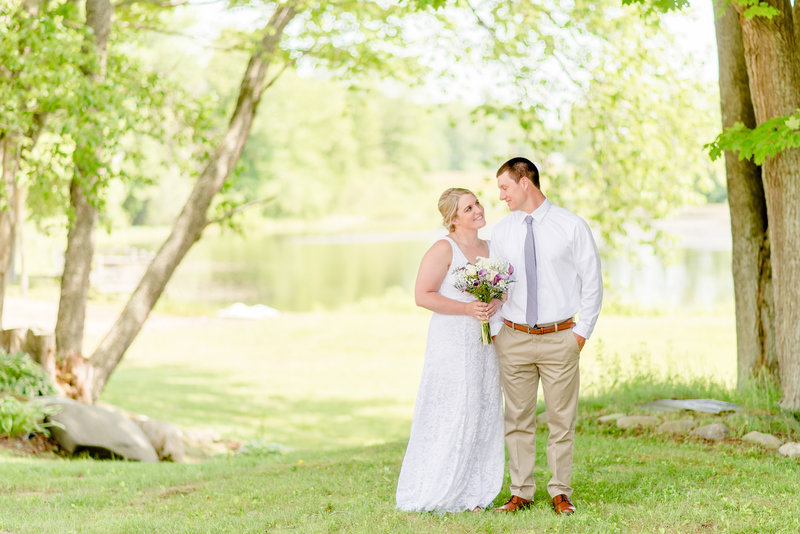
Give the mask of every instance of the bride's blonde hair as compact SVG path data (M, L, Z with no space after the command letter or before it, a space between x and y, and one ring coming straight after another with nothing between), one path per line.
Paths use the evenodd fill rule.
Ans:
M455 229L453 222L457 215L458 208L458 204L460 197L466 194L471 194L477 196L471 191L464 188L448 188L440 196L438 204L438 208L443 218L442 222L443 226L451 232Z

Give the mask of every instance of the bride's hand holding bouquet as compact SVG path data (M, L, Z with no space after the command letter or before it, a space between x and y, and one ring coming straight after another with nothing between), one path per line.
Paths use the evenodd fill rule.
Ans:
M454 270L455 280L455 287L461 291L474 295L479 302L489 305L483 310L486 318L480 318L480 312L475 316L482 321L481 330L481 337L483 344L492 344L488 319L496 311L496 307L489 304L494 299L503 300L512 282L511 277L514 271L512 266L506 260L494 258L477 257L475 264L469 263Z

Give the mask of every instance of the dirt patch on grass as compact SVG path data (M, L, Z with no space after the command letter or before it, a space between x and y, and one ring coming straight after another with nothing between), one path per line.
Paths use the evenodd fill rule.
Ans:
M190 484L186 484L184 485L171 487L166 489L160 493L159 498L166 499L176 495L188 495L198 490L197 486Z
M13 439L5 437L0 437L0 450L9 451L16 455L24 457L31 456L44 457L57 455L61 452L56 441L52 438L38 434L26 439Z

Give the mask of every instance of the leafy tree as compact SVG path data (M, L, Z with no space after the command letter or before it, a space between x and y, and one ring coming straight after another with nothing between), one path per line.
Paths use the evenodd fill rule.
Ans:
M2 315L6 279L12 259L13 245L22 216L22 198L26 189L32 188L31 196L38 197L43 205L51 205L59 194L54 182L60 170L57 164L49 165L31 164L31 155L42 137L47 123L58 111L74 109L74 95L81 93L82 78L79 71L90 60L82 50L83 34L69 23L77 11L72 3L49 4L32 0L21 1L5 0L0 5L0 31L3 35L0 45L0 146L0 169L2 173L0 192L0 301L0 319ZM36 187L43 193L40 197L36 193Z
M10 244L21 217L19 189L25 188L35 218L42 219L55 215L67 221L69 230L56 333L58 353L62 355L81 352L89 275L93 253L93 233L106 199L107 188L116 181L139 178L117 163L123 156L131 163L140 158L139 152L127 150L131 139L141 135L178 141L204 132L202 117L192 105L183 105L180 90L170 90L155 76L144 73L122 53L109 53L110 7L109 2L90 0L86 7L86 26L81 26L84 16L73 2L7 2L0 20L8 31L0 52L3 56L3 103L10 108L5 116L10 119L0 130L0 139L6 148L4 161L5 209L0 210L1 227ZM10 261L11 246L1 246L0 278L4 277ZM165 124L185 124L188 118L195 126L190 132L170 130Z
M462 61L480 65L490 78L502 80L481 109L485 114L516 119L523 133L517 141L531 157L542 163L543 182L549 196L594 220L607 248L616 248L647 235L650 242L659 243L661 235L652 231L651 220L667 215L676 206L703 201L702 193L712 187L708 177L715 171L698 145L713 135L717 109L697 109L710 99L710 89L699 79L689 57L680 65L674 61L676 44L657 17L646 17L638 6L622 6L618 0L547 3L519 0L513 2L451 2L444 9L464 9L460 18L473 30L457 32L464 39ZM631 229L644 230L632 235Z
M92 400L98 397L109 377L138 333L177 266L211 221L209 211L213 201L233 172L248 140L256 113L264 95L285 68L302 58L310 63L325 65L330 72L340 74L357 74L374 71L399 75L407 71L410 63L402 58L396 60L390 43L399 39L402 19L413 13L414 9L402 6L385 7L380 2L359 2L346 0L338 2L313 2L291 1L283 3L265 2L264 9L271 14L263 26L251 34L245 34L237 45L248 51L250 55L227 126L210 150L195 184L174 224L171 232L159 250L115 323L100 343L89 361L93 370L90 387Z
M712 157L726 156L734 249L734 281L736 293L739 375L740 379L773 367L773 350L777 357L777 366L783 394L780 404L789 410L800 411L800 354L796 349L800 340L800 262L795 251L800 239L800 62L798 47L800 36L800 4L782 0L738 0L714 2L719 15L716 29L720 63L720 89L724 130L709 147ZM653 3L657 9L680 7L686 2L662 2ZM735 155L750 163L733 162Z

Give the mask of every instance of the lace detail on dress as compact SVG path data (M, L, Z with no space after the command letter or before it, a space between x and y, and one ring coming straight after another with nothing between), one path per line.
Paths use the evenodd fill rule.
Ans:
M493 345L482 345L479 321L466 315L446 315L434 313L430 322L423 370L415 406L410 436L397 487L397 509L411 511L457 512L490 505L501 489L504 470L504 437L501 393L497 360ZM454 249L449 273L437 291L444 296L463 302L474 300L473 296L455 289L452 271L468 262L452 239L446 238Z

